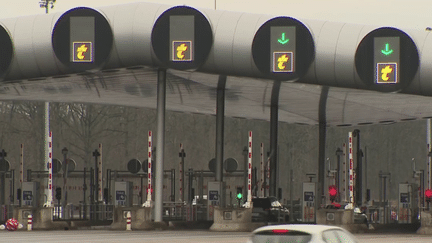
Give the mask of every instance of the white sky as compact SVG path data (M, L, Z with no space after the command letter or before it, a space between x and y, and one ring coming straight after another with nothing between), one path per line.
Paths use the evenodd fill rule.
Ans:
M432 26L432 11L430 7L431 0L217 0L217 9L234 11L291 16L297 18L316 19L345 22L349 22L369 24L378 24L392 26L407 26L422 29L424 30L426 26ZM44 9L39 7L39 0L0 0L0 19L27 15L44 14ZM122 4L140 1L138 0L57 0L54 9L50 10L52 12L64 12L72 8L79 6L96 7ZM161 3L173 5L181 5L185 4L194 7L209 8L213 9L215 5L215 0L143 0L147 2Z

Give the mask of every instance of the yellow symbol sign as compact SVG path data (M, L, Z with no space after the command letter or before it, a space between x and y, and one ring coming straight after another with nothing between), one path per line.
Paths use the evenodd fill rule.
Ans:
M382 83L391 84L398 83L397 68L397 63L377 63L376 70L376 83Z
M88 49L84 43L82 46L81 44L81 46L77 48L77 55L78 59L82 60L86 57L82 54L85 53L86 53Z
M185 55L183 54L188 48L184 43L180 45L177 48L177 57L180 59L184 59Z
M389 80L389 76L388 75L394 70L388 65L386 66L381 71L382 75L382 79L383 81L387 81Z
M192 41L173 41L172 44L172 61L191 61L193 60L192 47Z
M278 67L280 70L284 70L286 68L285 63L288 62L289 59L287 55L283 55L279 57L277 61L278 61Z
M293 52L274 52L273 55L273 72L293 72Z
M73 42L73 57L72 61L75 62L93 62L92 43L93 42Z

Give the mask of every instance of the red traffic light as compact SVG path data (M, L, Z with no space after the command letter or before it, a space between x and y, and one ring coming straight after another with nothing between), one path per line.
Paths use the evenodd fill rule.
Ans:
M329 186L329 193L330 197L336 197L337 193L337 189L336 186L332 185L333 186Z
M426 189L425 191L425 195L427 198L431 198L432 196L432 190L430 189Z

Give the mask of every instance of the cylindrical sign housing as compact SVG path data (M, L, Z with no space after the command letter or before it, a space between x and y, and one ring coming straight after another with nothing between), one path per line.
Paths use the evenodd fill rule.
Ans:
M52 35L52 45L56 56L63 64L71 69L71 71L78 72L98 68L102 66L108 58L112 48L113 42L113 36L111 28L107 20L102 14L95 10L83 7L79 7L70 10L63 14L56 23Z
M198 68L206 61L213 43L213 33L209 22L205 16L199 11L193 8L185 6L177 6L167 10L159 16L154 25L151 38L153 49L157 58L164 67L182 70L193 70Z
M1 55L0 64L0 78L4 77L8 70L12 61L13 53L13 45L11 39L11 38L8 32L4 27L0 25L0 51Z
M258 30L255 35L252 45L252 51L253 59L258 69L266 76L272 79L283 80L295 80L305 75L314 59L315 53L315 45L311 34L308 28L302 23L294 18L286 17L276 17L265 22Z
M355 65L358 75L367 87L373 90L388 92L392 92L401 90L409 85L412 81L419 67L419 56L417 48L413 40L404 32L396 28L385 27L374 30L365 36L360 43L357 49L355 57Z

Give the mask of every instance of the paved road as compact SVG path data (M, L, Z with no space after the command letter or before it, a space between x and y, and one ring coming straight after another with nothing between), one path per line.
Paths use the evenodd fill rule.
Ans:
M0 242L15 243L49 243L53 242L76 243L112 242L119 243L134 243L138 242L153 243L214 243L218 242L227 243L244 243L248 240L249 233L232 233L222 232L196 231L134 231L130 232L122 231L92 230L71 230L69 231L34 231L30 232L24 231L16 232L0 231ZM355 234L360 243L432 243L432 236L427 236L412 234Z

